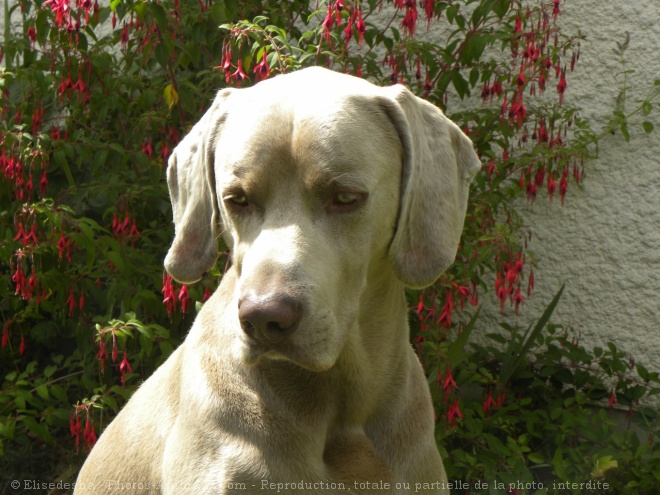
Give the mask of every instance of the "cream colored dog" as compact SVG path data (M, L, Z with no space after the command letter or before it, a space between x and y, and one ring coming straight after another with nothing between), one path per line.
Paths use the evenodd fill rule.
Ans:
M448 493L446 475L435 443L433 406L423 370L410 345L404 285L418 288L432 283L453 261L464 221L469 183L481 166L469 139L435 107L399 86L380 88L360 79L319 68L310 68L262 82L249 89L220 91L209 110L175 150L169 162L168 176L176 233L164 265L176 280L188 283L198 280L216 261L218 236L223 236L232 253L232 263L219 288L201 310L186 340L138 391L102 435L79 474L75 493L249 494Z

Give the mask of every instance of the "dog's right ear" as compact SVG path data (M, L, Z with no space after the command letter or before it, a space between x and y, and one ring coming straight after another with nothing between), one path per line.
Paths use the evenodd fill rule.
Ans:
M214 166L216 137L225 119L224 103L231 93L230 88L219 92L210 108L173 151L168 163L167 178L175 227L175 237L164 262L167 272L176 280L182 283L190 283L198 281L202 275L213 267L216 261L218 248L217 243L220 230L220 219L215 188L215 173Z

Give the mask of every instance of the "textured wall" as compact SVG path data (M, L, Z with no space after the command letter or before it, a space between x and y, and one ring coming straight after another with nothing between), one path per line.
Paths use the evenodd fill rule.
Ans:
M524 219L533 227L534 239L531 247L538 259L537 289L528 302L524 315L539 315L563 282L567 287L553 318L559 322L572 323L583 337L582 341L586 346L601 345L610 340L633 355L637 361L655 370L660 368L660 111L656 109L648 118L656 125L656 131L648 135L638 126L631 128L631 141L626 143L619 132L601 142L599 158L586 164L587 174L581 191L571 182L564 208L556 200L552 206L542 196L533 207L523 207ZM586 37L576 71L568 79L567 102L579 106L583 116L592 120L596 131L604 126L604 118L611 114L622 80L620 58L612 52L618 42L625 41L625 32L630 32L630 43L625 55L627 69L635 70L629 81L632 86L627 99L628 109L652 87L654 79L660 79L660 56L657 51L660 40L660 5L657 0L641 0L609 2L598 0L567 0L562 2L561 23L566 32L581 31Z

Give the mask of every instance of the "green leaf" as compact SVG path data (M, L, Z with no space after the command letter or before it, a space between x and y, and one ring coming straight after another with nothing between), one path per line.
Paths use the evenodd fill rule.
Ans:
M480 72L481 71L475 68L471 70L469 78L470 85L473 89L479 80Z
M44 375L47 379L48 378L54 374L57 370L57 366L51 365L50 365L46 367L44 371Z
M469 354L465 352L465 347L474 327L479 315L481 307L479 307L466 326L450 345L448 352L451 368L454 369L457 365L466 360L469 356Z
M620 129L622 133L622 135L625 141L628 142L630 141L630 135L628 129L627 122L624 120L620 125Z
M124 258L119 252L113 251L109 251L105 254L119 272L123 272L125 267Z
M57 165L64 173L67 179L68 184L71 188L75 187L75 182L72 175L68 160L67 155L64 149L59 149L53 152L53 156L54 160Z
M648 121L646 121L642 123L642 126L644 130L647 134L650 134L654 129L654 124Z
M158 43L154 51L154 55L160 66L165 70L168 68L169 53L167 47L164 43Z
M457 13L459 8L459 4L452 4L451 6L447 8L446 12L446 16L449 23L453 24Z
M518 349L514 349L514 339L512 339L512 343L509 347L506 360L503 362L498 379L499 383L503 386L507 384L509 380L514 373L523 362L527 353L535 341L542 331L552 315L561 297L565 286L563 285L547 307L532 331L530 326L521 340L522 345Z
M470 94L469 90L468 83L462 76L458 70L451 71L451 79L454 86L460 98L463 99Z
M651 102L649 101L644 101L641 107L642 112L644 116L648 116L651 112L653 108L653 106Z
M597 459L594 466L591 476L596 479L604 477L607 471L618 467L618 461L609 455Z
M48 400L49 396L48 387L44 384L43 384L36 387L36 391L39 396L45 400Z

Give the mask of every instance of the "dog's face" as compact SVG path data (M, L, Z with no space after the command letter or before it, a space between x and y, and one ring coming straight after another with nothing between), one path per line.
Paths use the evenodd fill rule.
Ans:
M176 149L168 170L177 234L165 264L175 278L185 281L197 279L215 260L215 236L221 231L230 249L237 282L233 293L237 350L248 365L262 359L286 359L315 372L332 368L347 340L356 332L366 289L390 277L414 286L430 284L453 259L465 212L468 185L479 163L468 139L435 108L418 100L401 88L379 88L356 78L313 68L266 81L248 89L221 93L203 119ZM440 183L424 184L439 177Z
M291 360L307 369L324 370L333 365L351 329L355 326L360 300L369 272L388 268L387 251L394 232L399 200L402 150L394 127L383 110L367 99L330 97L314 99L315 91L304 91L274 99L257 86L254 97L247 90L234 102L241 111L230 111L218 139L215 165L217 194L226 238L238 276L236 291L238 315L243 330L244 354L249 361L260 357Z

